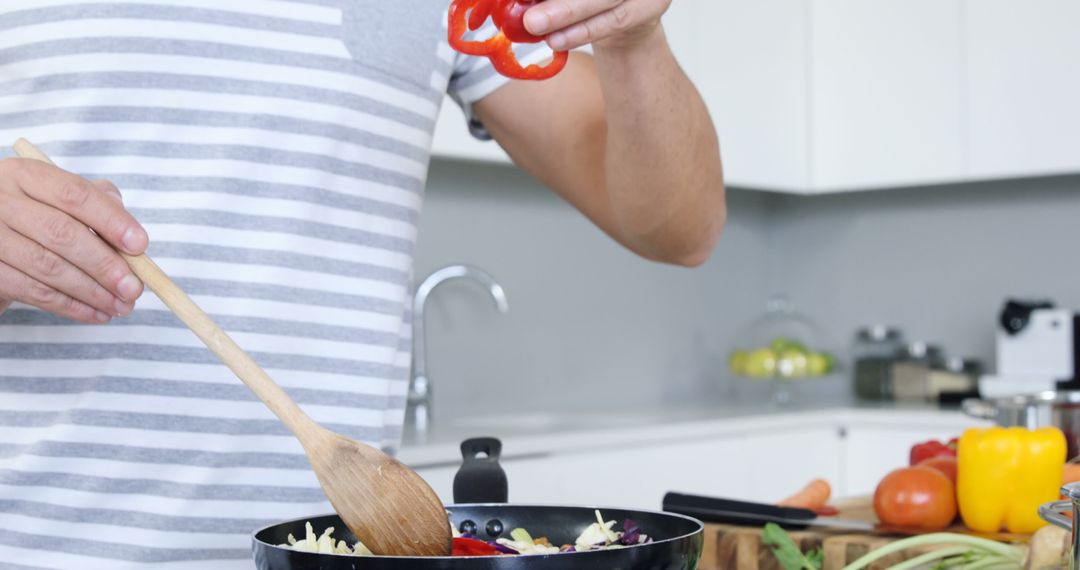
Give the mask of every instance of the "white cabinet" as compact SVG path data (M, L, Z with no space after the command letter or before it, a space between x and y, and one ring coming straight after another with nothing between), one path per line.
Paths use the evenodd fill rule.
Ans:
M740 458L741 445L738 440L723 439L714 441L673 442L585 453L556 453L549 456L517 459L511 458L501 461L509 482L510 501L516 503L613 506L659 511L664 493L674 490L685 492L737 497L745 496L748 487ZM445 502L452 501L452 482L457 468L440 467L419 470Z
M835 495L842 496L846 494L840 485L843 453L840 427L824 426L805 429L791 429L752 434L743 440L743 448L738 458L747 488L744 495L731 497L763 502L776 502L798 491L816 477L832 482Z
M614 506L659 511L664 494L671 491L767 502L777 501L795 492L814 478L820 477L835 482L840 480L842 450L837 428L820 427L800 430L782 430L709 439L677 440L624 448L581 453L555 453L541 457L504 459L501 463L508 476L511 502L520 503ZM446 503L453 502L452 486L457 467L437 467L418 470Z
M675 17L671 34L692 36L673 46L685 69L701 90L714 117L721 141L729 185L808 194L960 180L965 176L962 121L961 0L883 0L868 3L857 0L770 0L749 3L736 0L679 0L693 6L680 9L697 13L691 22Z
M809 138L810 134L809 100L808 35L807 19L809 2L802 0L675 0L665 22L665 29L680 63L702 94L718 131L728 184L743 187L801 192L807 188L810 176Z
M727 181L730 186L804 194L873 189L998 178L1080 172L1080 4L1074 0L877 0L675 0L664 22L670 41L682 66L701 91L720 136ZM433 145L436 156L503 163L510 160L496 144L473 141L456 106L446 104Z
M968 62L968 94L967 137L970 143L970 162L972 174L977 177L1005 177L1080 172L1080 16L1080 4L1074 0L1031 0L1020 2L1005 0L970 0L966 3L967 17L966 50Z
M843 466L843 477L840 484L843 488L846 496L861 496L872 495L881 479L890 472L896 469L908 466L911 446L932 439L943 441L961 435L955 427L931 427L911 426L906 428L893 426L884 427L866 426L857 426L847 429L845 440Z
M809 186L816 190L872 188L959 180L965 176L962 139L961 0L819 0L811 2L810 115L811 126L810 151L812 158Z
M614 506L659 511L664 493L672 490L724 496L742 496L745 492L745 478L738 465L739 441L723 439L714 441L675 442L602 452L553 456L549 458L508 462L505 466L510 483L511 500L515 502Z
M762 502L776 502L792 494L817 477L832 483L834 497L870 496L883 476L892 470L907 466L911 446L930 439L945 440L958 436L968 427L987 426L989 422L969 419L960 414L925 411L838 410L788 416L782 415L724 420L685 427L641 426L640 430L620 432L622 440L611 440L611 433L579 433L571 437L552 434L546 444L504 441L502 464L508 476L511 503L525 503L612 506L651 510L659 509L665 492L673 491ZM458 465L456 445L429 467L409 460L448 505L453 502L453 481ZM577 442L568 449L567 441Z

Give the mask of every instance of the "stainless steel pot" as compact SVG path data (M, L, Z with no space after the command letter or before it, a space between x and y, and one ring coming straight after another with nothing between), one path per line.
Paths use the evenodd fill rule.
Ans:
M1080 454L1080 391L1048 391L1030 395L1016 396L993 399L970 399L963 402L962 407L966 414L976 418L992 420L998 425L1004 427L1018 426L1033 429L1043 427L1057 427L1065 434L1068 446L1068 457L1073 458Z
M1073 520L1080 520L1080 483L1066 484L1061 490L1062 494L1070 500L1057 501L1045 504L1039 507L1039 513L1042 518L1050 523L1070 531L1072 535L1072 546L1070 556L1070 570L1080 570L1080 543L1078 539L1080 535L1080 525L1073 525ZM1066 514L1071 512L1071 517Z

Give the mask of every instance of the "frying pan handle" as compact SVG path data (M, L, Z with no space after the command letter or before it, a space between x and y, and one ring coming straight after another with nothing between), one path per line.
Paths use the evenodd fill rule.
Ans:
M508 485L507 478L499 462L502 446L501 441L495 438L486 437L468 439L461 444L463 463L455 477L453 486L454 502L458 504L487 503L508 503Z
M757 503L669 492L663 498L663 510L694 517L709 522L749 525L763 525L772 521L787 527L795 527L806 526L818 516L815 512L807 509L775 506L771 504Z

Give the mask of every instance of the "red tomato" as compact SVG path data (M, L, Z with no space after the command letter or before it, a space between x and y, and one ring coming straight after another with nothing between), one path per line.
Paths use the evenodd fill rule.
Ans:
M886 525L928 531L940 531L951 525L957 514L955 487L948 477L938 470L923 465L895 470L888 475L879 483L874 496L874 510L881 522Z
M533 35L526 30L524 23L524 15L527 10L546 0L501 0L492 13L493 22L512 43L538 43L543 41L543 37Z
M955 457L943 456L933 457L935 458L926 459L917 465L933 468L945 474L952 482L955 488L957 482L958 462Z

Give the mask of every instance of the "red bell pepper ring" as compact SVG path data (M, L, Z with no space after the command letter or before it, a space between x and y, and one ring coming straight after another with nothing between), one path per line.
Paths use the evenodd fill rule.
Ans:
M565 51L555 53L553 60L544 66L533 64L522 67L513 50L513 43L538 43L544 39L526 32L523 19L526 9L545 0L453 0L449 10L449 43L454 49L463 54L489 57L496 71L508 77L527 80L541 80L551 78L562 70L568 61L569 53ZM465 40L466 33L479 29L490 16L498 31L493 37L481 41Z
M454 537L452 541L452 556L459 557L492 556L501 554L495 547L487 542L473 538L461 537Z

